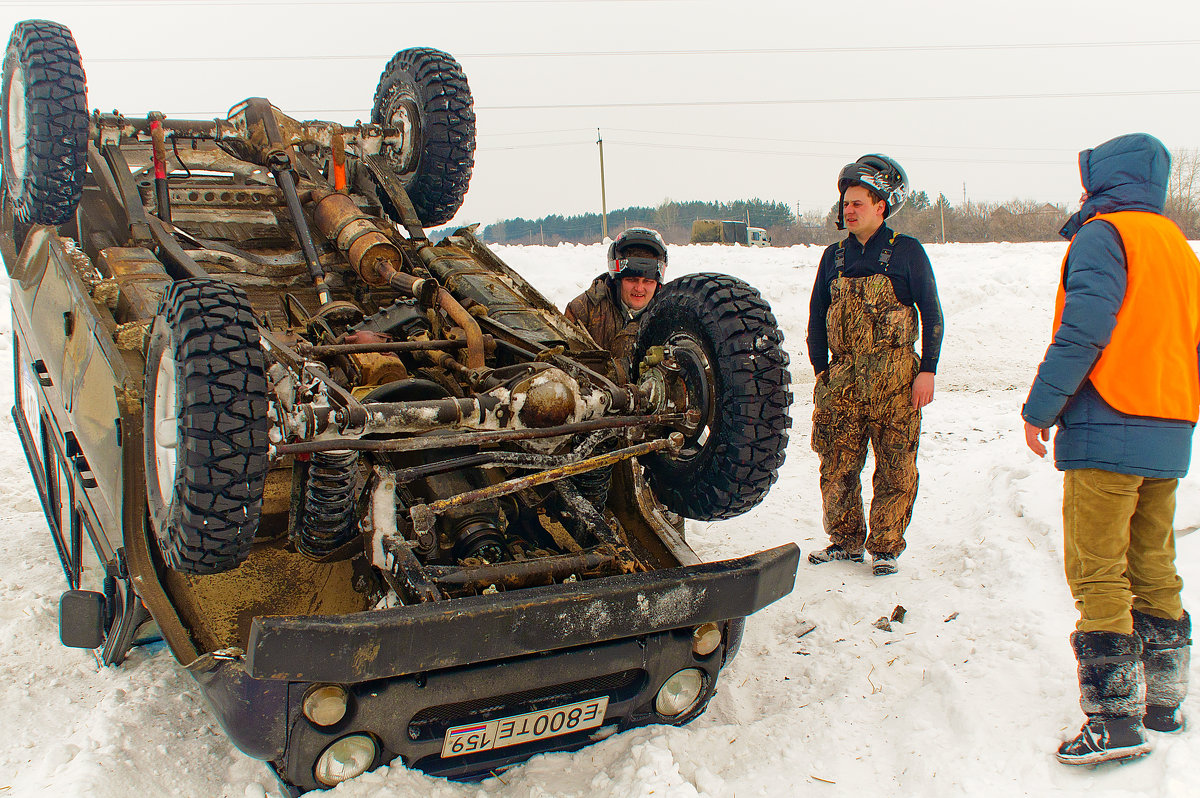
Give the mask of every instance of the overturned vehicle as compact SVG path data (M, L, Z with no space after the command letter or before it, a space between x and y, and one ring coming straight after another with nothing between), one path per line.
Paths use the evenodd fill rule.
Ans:
M762 501L784 460L790 399L786 354L771 309L754 288L729 276L698 273L669 282L643 323L630 374L465 228L433 244L424 231L451 219L463 201L473 164L474 118L467 81L451 56L425 47L398 52L382 73L369 125L293 120L262 98L247 99L215 122L87 113L84 76L72 34L56 22L17 24L6 51L1 106L4 184L0 246L11 282L18 430L70 588L59 605L62 642L98 651L105 664L120 664L132 646L158 635L197 681L231 740L295 790L329 787L390 760L449 778L480 778L540 752L574 749L634 726L685 723L701 714L738 645L744 618L791 591L799 551L791 544L732 560L703 564L684 541L682 517L711 521L736 516Z

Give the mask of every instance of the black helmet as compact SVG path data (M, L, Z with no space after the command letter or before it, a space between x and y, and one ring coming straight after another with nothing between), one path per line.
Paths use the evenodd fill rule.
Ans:
M611 280L629 276L646 277L662 283L668 259L666 244L658 232L649 228L631 227L620 233L610 246L608 253L608 274ZM642 247L655 253L653 257L623 257L627 248Z
M838 187L840 198L844 198L845 193L850 186L859 185L866 187L882 199L886 205L884 219L892 216L902 208L907 198L908 190L908 178L903 168L892 158L879 154L867 154L842 168L838 178ZM839 230L843 227L839 208Z

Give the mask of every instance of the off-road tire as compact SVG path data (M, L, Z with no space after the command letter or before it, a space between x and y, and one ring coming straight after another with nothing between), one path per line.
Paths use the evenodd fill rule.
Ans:
M219 573L236 567L248 555L261 515L263 486L268 468L267 388L264 359L251 305L241 289L215 280L198 279L175 282L167 291L154 322L147 356L145 390L145 456L148 505L155 535L168 566L189 574ZM170 487L160 485L156 423L172 411L176 420L175 477ZM167 356L173 358L174 408L157 408L160 365Z
M379 124L387 124L393 112L406 100L416 106L419 141L416 145L419 151L415 165L403 172L397 164L397 176L408 193L423 227L432 227L449 221L463 204L473 169L476 131L472 97L466 77L457 61L447 53L433 48L410 48L396 53L383 70L374 97L372 121ZM399 215L385 196L380 196L386 212L399 222Z
M669 509L688 518L705 521L725 519L742 514L759 503L774 482L784 460L790 422L788 411L792 400L787 355L782 348L782 335L768 304L753 287L735 277L719 274L694 274L664 284L640 325L634 363L640 363L649 347L672 343L698 346L707 362L707 396L694 403L706 409L707 418L688 439L682 454L674 459L660 454L645 459L650 483L660 501Z
M3 153L4 185L17 223L59 225L71 218L80 199L86 168L88 121L85 76L76 44L68 27L42 19L18 22L8 43L3 66L3 85L0 91L0 147Z

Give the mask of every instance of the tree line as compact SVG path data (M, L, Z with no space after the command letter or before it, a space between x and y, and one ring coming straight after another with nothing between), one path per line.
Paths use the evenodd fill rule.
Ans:
M903 209L887 222L897 231L910 234L925 242L1018 242L1059 240L1058 231L1074 209L1063 205L1025 200L954 205L942 194L932 201L926 191L914 191ZM833 243L846 235L836 229L838 210L836 202L827 213L809 211L797 215L787 203L755 198L726 202L665 200L656 207L636 206L610 211L607 216L610 237L631 225L656 228L670 245L690 242L692 222L698 219L733 219L767 229L775 246ZM601 239L601 215L595 212L569 216L551 215L537 219L509 218L484 227L481 234L488 242L518 244L596 243ZM1164 213L1179 225L1187 239L1200 239L1200 150L1180 150L1174 153Z

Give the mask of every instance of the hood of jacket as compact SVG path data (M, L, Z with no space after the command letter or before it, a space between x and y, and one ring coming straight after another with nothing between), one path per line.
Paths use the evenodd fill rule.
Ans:
M1060 232L1064 238L1071 239L1083 224L1097 214L1121 211L1148 211L1161 213L1164 208L1170 169L1170 155L1165 146L1156 137L1143 133L1121 135L1090 149L1084 150L1078 154L1082 186L1089 195L1079 211L1069 219Z

